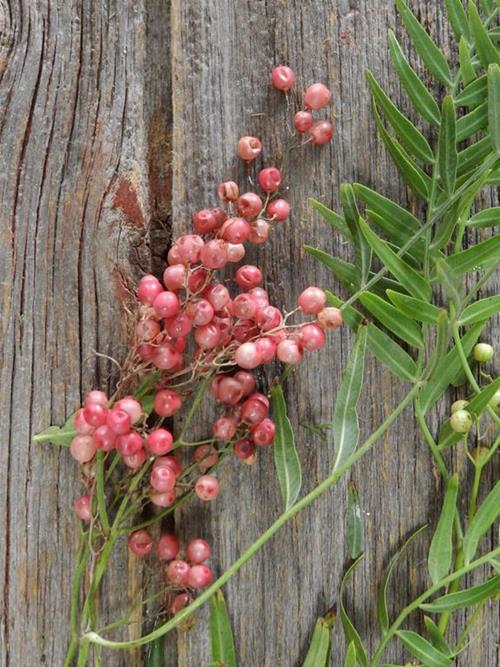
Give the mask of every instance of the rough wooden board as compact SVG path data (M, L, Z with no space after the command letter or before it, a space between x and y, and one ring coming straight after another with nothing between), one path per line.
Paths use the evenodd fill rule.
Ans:
M278 229L269 248L249 255L263 261L272 299L290 304L304 284L337 285L300 250L305 239L343 256L346 251L305 204L309 194L337 206L339 183L353 179L377 186L392 196L403 193L371 123L363 71L368 64L401 100L391 75L385 40L386 27L397 25L392 3L380 0L322 2L215 0L171 1L172 60L169 56L169 3L162 0L0 2L0 149L5 162L0 176L2 321L0 491L2 606L1 665L60 665L65 645L74 527L68 507L77 490L76 470L64 453L30 444L30 435L49 423L60 422L78 405L81 390L113 381L113 365L93 358L92 349L119 357L122 351L118 275L135 277L152 262L156 266L169 234L170 174L170 68L173 94L173 235L188 229L192 212L215 201L218 180L237 174L242 185L247 175L233 156L238 135L252 131L263 137L266 151L286 167L286 152L282 150L286 114L281 96L264 85L271 65L286 61L296 69L300 83L325 80L334 88L338 135L332 145L318 152L306 147L307 160L298 159L288 183L294 210L292 221ZM333 603L345 558L344 537L345 482L285 528L226 588L242 667L296 667L305 653L315 618ZM440 492L427 451L407 419L353 471L366 513L367 561L353 580L347 602L370 645L375 641L374 593L389 552L413 529L436 514ZM194 503L176 519L183 536L203 535L212 541L222 570L276 517L281 507L269 451L253 469L231 463L221 475L225 492L212 507ZM345 329L287 383L287 397L295 413L307 490L325 476L331 463L331 452L299 424L327 420L351 336ZM169 638L168 667L198 667L210 661L205 609L195 630ZM404 390L370 362L362 422L365 429L381 420ZM395 607L415 593L423 576L425 548L421 543L402 566L394 593ZM491 615L482 636L460 660L463 666L494 665L498 623ZM103 594L103 611L113 613L126 599L127 560L119 559ZM440 6L420 0L412 3L444 45L448 34ZM138 655L108 654L105 666L140 664ZM394 645L387 658L403 661L401 649ZM343 642L337 627L334 642L340 652ZM342 664L336 647L331 665Z

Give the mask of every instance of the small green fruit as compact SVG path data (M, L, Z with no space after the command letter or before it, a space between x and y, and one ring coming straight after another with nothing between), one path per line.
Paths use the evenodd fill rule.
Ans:
M451 413L453 414L460 410L464 410L467 406L470 403L466 400L461 399L454 402L451 406Z
M471 415L468 411L461 409L452 414L450 418L450 425L453 431L460 433L468 433L472 426L472 419Z
M488 405L494 409L494 410L499 411L500 411L500 389L498 389L489 401Z
M494 350L492 346L486 343L479 343L474 346L473 351L473 357L476 361L480 363L484 363L489 361L493 358L494 354Z

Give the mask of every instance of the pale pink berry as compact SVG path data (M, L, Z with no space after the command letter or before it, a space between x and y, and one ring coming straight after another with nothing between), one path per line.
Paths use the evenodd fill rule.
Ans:
M173 444L173 437L170 431L163 428L159 428L152 431L148 436L146 441L146 445L149 451L156 456L161 456L171 451Z
M93 403L84 408L84 412L83 415L85 420L88 424L94 428L101 426L105 424L108 410L107 407L104 407L96 403Z
M132 396L126 396L116 402L115 407L123 410L128 413L131 418L132 424L137 423L140 419L143 413L141 404Z
M138 322L135 329L136 336L139 341L152 341L157 337L161 330L159 323L156 320L149 318L143 319Z
M258 267L251 265L244 265L237 270L234 279L235 283L242 289L249 290L260 285L262 281L262 273Z
M180 549L180 544L178 539L175 535L169 534L163 534L158 541L156 548L156 552L161 560L171 561L171 560L175 559Z
M248 341L258 333L258 331L253 321L251 320L240 320L233 326L232 333L232 338L240 343L244 343Z
M211 269L219 269L224 267L228 260L227 255L227 247L225 242L221 239L213 239L208 241L202 249L200 255L201 262L207 267Z
M248 222L242 218L229 218L222 227L221 231L221 235L224 240L232 244L239 244L247 241L250 235L251 228Z
M167 492L161 493L151 493L149 496L150 501L155 505L164 508L171 507L174 503L176 499L176 493L175 489Z
M258 302L252 295L245 293L243 294L239 294L233 301L233 312L235 317L243 319L253 319L257 313L258 307Z
M300 341L303 348L309 351L313 351L321 349L324 345L326 341L325 333L321 327L313 323L310 323L303 326L300 331L301 335Z
M162 417L169 417L176 413L181 408L182 402L181 397L175 392L167 389L158 391L154 400L154 409L157 414Z
M269 337L262 337L255 341L255 343L261 355L262 359L262 363L269 363L275 358L276 354L276 343Z
M270 219L274 221L283 221L287 219L290 213L291 208L289 203L285 200L281 198L271 200L267 207L266 212Z
M247 371L241 370L236 372L232 379L237 381L241 387L243 392L243 396L247 396L253 392L255 387L256 381L254 375Z
M256 424L262 422L267 417L269 409L269 400L262 394L258 393L254 393L245 401L241 407L241 420L249 424Z
M145 450L141 449L134 454L127 456L122 456L122 460L125 465L133 470L137 470L143 465L146 460L147 456Z
M190 604L194 600L189 594L185 593L181 593L176 595L173 600L169 608L170 614L175 615Z
M165 322L166 329L169 335L173 338L185 337L189 334L192 328L193 323L190 317L186 313L182 312L173 318Z
M166 343L155 348L152 359L153 362L156 367L163 370L170 370L176 367L181 359L181 355L177 351L170 343Z
M186 586L188 583L188 577L191 569L189 565L185 560L175 559L170 562L167 567L167 577L171 583L177 586Z
M98 427L95 431L93 435L93 439L94 443L98 449L105 451L111 451L115 446L117 435L106 423L105 425Z
M321 310L317 315L317 319L319 324L324 328L329 329L335 329L341 326L343 322L342 315L341 311L337 308L333 307L326 307Z
M137 290L137 295L140 302L146 305L152 305L156 297L161 293L163 289L158 279L151 275L145 275L139 282Z
M332 139L334 130L332 123L326 120L320 120L315 123L308 132L313 143L317 145L323 145L327 143Z
M228 262L233 263L237 263L241 261L244 257L246 253L245 246L241 243L233 244L235 243L227 243L227 256ZM250 231L249 238L252 231L250 227Z
M77 435L72 441L70 447L70 452L74 459L80 463L85 463L90 461L94 458L97 448L97 447L93 440L92 436L88 435Z
M175 293L170 291L163 291L154 299L153 307L159 318L172 318L179 312L180 306L179 299Z
M220 311L226 306L230 303L231 299L228 289L223 285L221 283L217 283L206 288L204 292L204 296L207 300L211 304L215 311Z
M235 356L235 362L241 367L248 370L255 368L262 363L262 356L254 342L245 342L236 349Z
M242 383L235 377L222 377L218 383L216 396L220 401L229 405L236 405L243 396L244 389Z
M89 495L82 495L74 501L74 510L77 517L84 521L90 521L92 517L91 500Z
M178 249L176 245L173 245L170 249L167 254L167 261L169 265L175 265L183 263L184 259L183 258L180 254Z
M150 344L145 343L140 345L136 349L137 353L140 358L145 361L151 361L154 355L155 347Z
M163 274L163 281L168 290L177 290L182 288L185 286L187 277L187 270L185 266L181 264L175 264L177 265L168 266L165 270Z
M304 106L308 109L318 110L328 105L331 99L331 92L323 83L314 83L305 90L304 97Z
M217 221L215 216L212 210L204 209L197 212L193 218L193 226L195 230L201 234L209 233L214 230L217 226Z
M97 390L91 390L87 395L84 402L84 408L92 404L97 404L107 408L108 402L108 398L104 391Z
M85 419L84 412L84 408L80 408L75 414L74 421L74 427L78 434L85 435L89 435L93 433L94 427L87 423Z
M211 210L214 215L216 219L217 228L221 227L223 223L224 223L228 216L225 210L219 207L218 207L211 209ZM237 193L235 199L236 199L239 193Z
M255 446L253 442L248 438L242 438L234 443L233 448L234 453L240 460L246 461L250 459L254 456L255 452Z
M172 469L168 466L163 465L159 465L152 468L150 476L150 483L154 490L160 493L165 493L174 489L176 481L176 477Z
M221 331L215 324L210 323L196 329L194 336L196 343L203 349L212 349L218 346L221 341Z
M187 285L190 292L194 293L198 292L205 287L209 275L207 269L204 267L199 267L194 270L191 270L188 275Z
M139 530L131 533L128 539L128 548L136 555L142 557L148 554L151 550L153 546L153 540L150 534L145 530Z
M283 321L283 316L279 309L273 306L268 306L259 309L256 316L256 321L260 328L264 331L270 331L279 327L280 327Z
M272 444L274 440L275 434L275 425L273 421L269 418L265 418L264 420L253 427L251 431L253 442L258 446L267 446Z
M229 417L222 417L215 421L213 425L213 432L216 439L220 441L225 442L229 441L235 435L237 428L237 422L235 418Z
M286 66L276 66L272 71L270 76L272 85L275 88L282 91L286 91L290 90L293 86L295 82L295 73L290 67Z
M248 192L239 197L236 202L236 207L239 215L247 219L251 219L257 216L262 209L263 205L261 198L255 192Z
M319 287L310 286L303 291L299 296L297 300L298 305L306 314L317 314L325 307L326 301L326 294Z
M296 364L300 362L302 358L303 354L300 346L297 341L291 339L287 339L279 343L277 347L277 356L280 361L284 363L292 364Z
M167 467L171 469L176 477L179 477L182 472L182 467L179 461L172 455L167 456L163 456L159 457L155 460L153 464L153 468L160 467Z
M204 246L204 242L201 236L194 234L187 234L179 237L176 241L175 245L179 255L184 261L191 263L196 263L199 259L201 250Z
M235 182L231 181L227 181L221 183L218 187L218 195L222 202L231 202L236 201L239 195L239 187ZM251 139L250 137L246 137L242 139Z
M268 240L270 233L270 225L266 220L262 219L258 219L252 223L249 239L251 243L259 245L264 243Z
M209 323L214 318L214 309L208 300L204 299L197 299L189 304L186 310L187 313L193 322L194 326L203 326Z
M210 546L207 541L199 538L191 541L188 545L186 549L186 556L188 561L193 564L200 564L204 562L209 559L211 554L211 550Z
M266 192L274 192L278 190L281 183L281 173L277 168L273 167L268 167L260 171L258 175L258 179L260 187Z
M255 137L249 136L245 136L240 138L237 145L237 155L243 160L249 162L257 158L261 154L262 150L262 145L259 139Z
M143 440L139 433L132 431L131 432L123 435L118 436L116 443L116 447L122 456L131 456L139 452L143 447Z
M313 123L313 116L310 112L306 111L300 111L295 114L294 121L294 126L296 130L300 133L304 133L308 131L311 127Z
M267 293L262 287L256 287L249 290L249 293L257 299L259 306L259 310L269 305L269 298Z
M190 569L187 579L188 586L192 588L199 589L204 588L208 586L212 583L213 579L213 575L211 570L208 566L203 564L193 565Z
M206 501L211 501L215 499L218 495L220 491L220 487L217 478L210 475L203 475L199 477L195 484L195 493L201 500Z
M218 453L211 445L205 444L206 445L201 445L196 448L193 455L193 458L198 465L201 473L203 474L209 470L213 466L217 463L218 459Z

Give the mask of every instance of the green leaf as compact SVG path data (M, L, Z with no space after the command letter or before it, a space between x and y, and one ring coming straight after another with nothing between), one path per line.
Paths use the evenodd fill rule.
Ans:
M309 201L313 207L333 228L338 230L342 235L353 241L353 237L351 231L346 223L344 217L331 210L326 206L320 202L310 197Z
M409 293L426 301L430 299L432 290L430 285L423 276L412 268L391 249L388 244L379 238L361 218L359 223L361 230L370 246L386 267L395 277Z
M440 613L453 611L465 607L469 607L479 603L496 594L500 589L500 575L497 575L487 581L479 585L442 596L436 599L431 603L421 604L419 608L432 613Z
M494 260L499 260L500 256L500 233L467 249L448 257L444 260L449 268L458 276L459 276L469 271L473 271L481 269L483 265Z
M145 376L141 384L134 393L134 396L140 403L144 397L152 393L156 385L159 381L162 375L161 371L157 370L157 371L148 372Z
M427 383L422 389L420 396L421 409L426 412L430 409L457 375L461 369L461 361L455 345L437 364ZM478 339L486 323L480 322L473 325L462 338L462 345L466 355L470 354L472 348Z
M459 42L459 53L460 75L464 85L467 85L473 81L476 77L475 69L471 59L470 50L467 40L462 36Z
M493 149L500 155L500 68L498 64L491 64L488 69L488 127Z
M421 225L418 219L406 209L400 206L388 198L373 190L356 182L353 186L354 193L364 201L368 209L372 210L383 218L391 222L391 229L401 229L405 231L404 242L405 242L418 231ZM402 245L397 238L392 238L398 245Z
M456 141L461 142L467 139L472 135L487 127L488 121L488 103L485 101L470 112L465 115L460 117L456 122Z
M475 107L485 102L488 94L488 79L486 75L482 75L480 78L475 79L464 88L460 94L455 97L455 105L460 106Z
M350 555L352 559L357 558L363 550L363 524L361 508L358 492L354 483L350 482L348 486L348 495L346 529L347 543Z
M433 324L437 323L439 311L439 308L425 301L401 293L393 290L386 290L387 295L391 301L405 316L418 321Z
M435 126L439 127L440 121L440 115L439 108L430 92L424 85L419 77L410 65L403 51L392 30L388 30L388 42L392 60L403 87L415 108L423 117Z
M377 327L372 323L368 323L368 335L367 346L371 353L385 366L394 374L404 380L412 382L416 380L417 374L417 368L415 363L408 353L404 350L384 332ZM350 305L342 310L345 322L356 331L363 320L362 315ZM326 292L329 303L334 306L339 308L343 306L343 302L332 293L327 290Z
M314 257L327 267L350 292L354 291L359 284L359 273L354 265L331 255L321 250L305 244L304 248L308 254Z
M369 293L365 293L360 296L360 300L363 306L387 328L400 338L409 344L418 348L423 347L423 338L421 328L413 321L403 316L400 311L391 304L374 294Z
M452 651L445 638L438 626L430 617L424 615L424 623L428 634L431 640L432 645L438 650L446 655L450 655Z
M452 78L448 64L444 56L403 0L396 0L396 4L401 15L402 20L412 40L414 46L428 70L440 81L447 86L452 87Z
M393 128L400 142L411 154L425 162L430 163L434 163L434 154L427 140L424 136L413 124L407 117L402 114L378 83L370 70L366 70L366 75L369 86L378 106L383 112L388 121Z
M403 544L399 550L394 554L389 562L380 586L377 597L377 615L383 636L386 634L390 624L387 601L387 593L388 585L394 569L400 558L411 543L428 527L426 523L409 536L409 537Z
M454 103L452 97L448 95L444 98L441 116L441 123L438 140L439 175L444 188L449 196L454 192L457 171L458 155L456 145L456 120Z
M355 265L359 273L361 280L361 286L366 283L370 271L371 261L371 251L360 231L358 222L360 218L353 189L350 184L342 184L340 190L340 199L345 218L351 232L355 246Z
M466 13L463 7L461 0L445 0L446 9L451 27L456 38L458 41L463 35L468 41L469 37L469 27Z
M465 308L461 313L458 324L461 326L465 325L469 325L476 322L486 320L500 312L500 295L495 295L495 296L482 299Z
M500 63L500 58L498 53L485 28L475 4L470 0L469 3L469 23L471 35L473 40L480 63L486 70L490 63Z
M446 655L439 651L425 639L413 631L403 630L396 633L401 640L407 650L415 657L424 662L427 667L445 667L451 663L451 657Z
M364 555L360 555L347 570L342 578L339 591L339 615L342 623L345 639L348 644L354 643L356 650L356 656L358 661L363 667L367 667L368 663L367 654L360 636L347 613L343 601L343 595L346 584L355 569L359 564Z
M485 228L500 225L500 207L491 207L477 213L471 217L467 224L471 227L478 228Z
M357 662L356 657L356 647L354 642L351 642L348 647L346 654L344 663L344 667L356 667Z
M458 157L458 174L464 174L468 173L472 170L474 170L491 154L491 141L488 135L459 152Z
M316 623L309 649L302 667L328 667L329 658L331 647L331 624L323 618L319 618Z
M430 179L412 160L396 139L391 137L383 125L375 100L372 98L372 111L378 131L391 157L407 186L416 194L426 201L428 200L430 188Z
M146 664L145 662L146 667L166 667L165 656L165 635L155 640L149 644L147 649ZM158 620L155 624L154 629L156 629L161 626L161 620Z
M366 207L365 212L369 220L379 227L391 241L396 249L400 249L413 236L407 230L399 225L395 224L393 220L388 217L384 217ZM420 238L417 242L412 245L403 256L406 261L419 265L423 263L425 252L425 244L424 239Z
M275 466L286 509L290 508L296 500L300 492L302 480L302 471L295 444L294 434L287 414L287 410L282 388L280 384L275 384L271 389L273 415L276 426L275 440L273 445Z
M53 425L33 436L32 440L35 442L50 442L53 444L64 447L69 447L73 438L78 434L74 426L74 418L76 413L73 413L66 421L64 425L60 427Z
M445 261L440 259L435 264L436 273L440 283L449 300L450 301L455 304L456 311L460 311L462 299L463 286L458 277Z
M367 337L367 326L360 326L357 332L356 339L350 353L346 368L343 374L341 383L337 394L334 411L332 432L335 451L335 459L333 470L338 469L356 449L359 438L359 429L357 408L363 381L365 356Z
M469 563L473 558L481 539L490 528L500 515L500 480L482 502L464 534L463 549L466 563Z
M453 523L456 511L456 505L458 490L458 475L456 474L449 479L445 496L441 512L436 529L433 536L428 555L428 568L431 579L434 584L446 576L449 572L452 560L453 550Z
M218 590L210 599L210 630L212 661L223 664L227 667L237 667L236 655L233 635L225 601L222 591Z

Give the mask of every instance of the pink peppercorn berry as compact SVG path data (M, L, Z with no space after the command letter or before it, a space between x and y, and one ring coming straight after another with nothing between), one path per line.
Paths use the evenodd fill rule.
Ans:
M153 455L160 456L166 454L172 450L173 442L173 437L169 430L159 428L152 431L148 436L146 442L147 448Z
M260 285L262 281L262 273L258 267L251 265L244 265L237 270L234 280L237 285L242 289L249 290Z
M191 541L188 545L186 549L186 557L189 562L193 564L200 564L204 562L210 558L211 553L211 549L209 544L204 540L199 538Z
M213 575L211 570L208 566L203 564L195 565L191 567L187 577L187 581L188 585L192 588L199 589L204 588L208 586L212 583L213 579Z
M260 171L258 175L258 179L260 187L266 192L274 192L278 190L281 183L281 174L279 170L275 167L268 167Z
M315 351L320 349L325 345L326 337L323 329L319 325L312 323L302 326L300 333L300 340L303 348L309 351Z
M175 585L180 586L186 586L188 583L188 577L191 569L189 565L186 561L179 559L175 559L170 562L167 567L167 577L170 582Z
M78 518L84 521L89 521L92 517L91 500L89 495L82 495L74 501L74 511Z
M273 421L269 418L265 418L264 420L256 425L251 429L251 433L253 441L257 446L264 446L271 445L274 440L275 434L275 425Z
M160 537L156 546L156 552L158 556L161 560L171 561L171 560L175 559L179 552L180 548L179 540L175 535L169 534L165 534Z
M326 301L326 294L319 288L312 286L305 289L299 296L297 300L298 305L306 314L317 314L325 307Z
M271 80L272 86L277 89L285 92L291 89L295 82L295 73L290 67L286 66L276 66L272 71L270 76Z
M283 221L287 219L290 213L291 208L289 203L285 199L279 198L271 201L268 205L266 211L267 214L272 221Z
M237 155L243 160L249 162L254 160L261 154L262 150L262 145L259 139L255 137L249 136L245 136L240 138L237 145Z
M342 315L341 311L337 308L333 307L326 307L321 310L317 315L317 319L320 326L326 329L335 329L341 326L343 322Z
M313 117L311 113L307 111L300 111L295 114L294 121L294 126L296 130L300 133L304 133L308 131L312 127L313 123Z
M168 610L174 615L178 613L192 602L193 598L187 593L181 593L176 595L173 600Z
M308 109L318 110L328 105L331 99L331 92L323 83L315 83L308 87L304 93L304 106Z
M217 478L210 475L203 475L199 477L195 484L195 493L201 500L206 501L211 501L215 499L218 495L220 491L220 487Z
M132 532L128 539L128 546L129 550L133 552L136 556L142 557L148 554L151 550L153 546L153 540L150 534L145 530L140 530L138 531Z
M77 435L72 441L70 445L70 453L74 459L80 463L87 463L93 459L97 450L97 447L91 435Z
M317 145L323 145L327 143L332 139L334 130L331 122L324 120L320 120L313 125L309 131L309 135L313 143Z
M154 401L154 409L157 414L162 417L169 417L176 413L181 407L182 401L179 395L175 392L171 390L165 389L157 392Z

